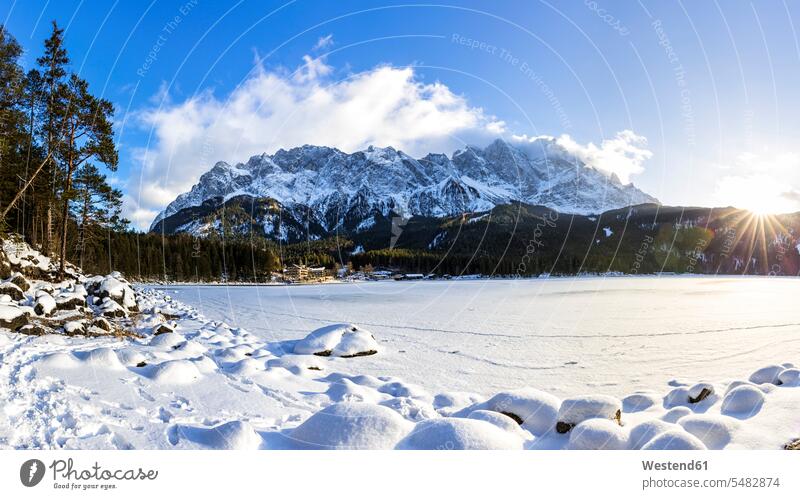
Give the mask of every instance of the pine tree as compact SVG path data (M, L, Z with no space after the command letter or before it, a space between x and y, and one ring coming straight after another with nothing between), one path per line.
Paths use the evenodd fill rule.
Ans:
M59 149L59 157L63 162L63 183L61 187L61 206L60 263L59 267L60 273L64 275L67 247L67 241L70 213L70 204L74 197L73 183L76 172L88 159L95 159L111 171L117 170L118 154L114 143L112 123L113 106L109 101L92 96L89 91L87 82L73 74L70 78L67 87L69 99L64 118L64 136Z
M47 155L46 166L48 177L48 187L45 220L45 230L43 246L44 252L48 254L52 253L53 235L53 210L55 199L56 180L58 176L58 166L55 160L56 150L62 138L64 128L62 119L68 105L66 78L69 61L64 44L64 33L53 20L51 36L45 41L45 50L43 55L37 59L37 63L41 67L44 86L45 112L45 118L43 126L44 144Z

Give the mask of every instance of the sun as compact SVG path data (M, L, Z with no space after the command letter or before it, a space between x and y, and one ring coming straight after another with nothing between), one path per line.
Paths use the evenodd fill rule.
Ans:
M798 207L796 201L785 196L786 186L775 179L762 175L744 177L731 177L724 179L718 186L716 194L717 198L724 203L750 212L755 215L762 216L782 214L797 211Z

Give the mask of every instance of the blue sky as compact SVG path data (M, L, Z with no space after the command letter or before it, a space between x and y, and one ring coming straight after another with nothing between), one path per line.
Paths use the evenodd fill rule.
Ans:
M450 5L414 5L392 2L298 0L294 2L185 0L181 1L1 1L0 11L5 23L26 49L25 64L32 65L54 18L65 28L72 69L88 80L93 90L115 103L121 162L115 181L126 193L126 211L141 228L169 201L185 190L217 160L244 161L251 155L309 142L354 149L369 143L397 146L417 156L429 151L450 153L465 143L488 141L494 136L556 136L593 165L613 171L668 204L733 205L765 211L800 210L800 172L796 147L800 130L800 46L795 29L800 29L800 6L781 1L621 2L611 0L462 2Z

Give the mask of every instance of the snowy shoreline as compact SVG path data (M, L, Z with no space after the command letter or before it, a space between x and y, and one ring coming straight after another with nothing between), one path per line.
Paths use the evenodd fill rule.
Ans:
M76 274L60 283L12 275L4 284L8 290L20 289L21 295L4 299L2 317L9 324L0 334L0 394L5 402L0 417L0 448L29 449L609 449L776 449L798 446L800 435L800 371L788 362L757 366L737 380L670 381L670 391L643 390L618 398L588 387L586 394L561 398L533 386L482 394L460 391L433 391L399 377L365 373L362 367L404 345L387 344L368 330L353 324L332 324L289 339L269 341L246 330L204 317L198 310L156 289L129 285L122 276L88 277ZM9 329L12 319L51 325L26 335ZM26 256L41 272L49 272L49 262L30 251ZM80 301L75 309L52 307L48 298L63 306ZM103 317L113 330L104 330L99 319ZM19 267L24 259L11 258L11 265Z

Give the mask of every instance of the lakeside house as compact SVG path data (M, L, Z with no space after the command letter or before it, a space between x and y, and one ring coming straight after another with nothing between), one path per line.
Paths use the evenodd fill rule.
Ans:
M298 282L321 281L332 277L325 267L310 267L302 265L293 264L283 269L282 277L284 281L291 282Z

